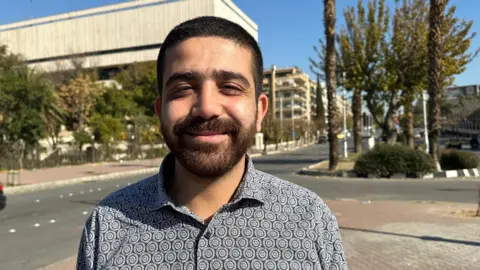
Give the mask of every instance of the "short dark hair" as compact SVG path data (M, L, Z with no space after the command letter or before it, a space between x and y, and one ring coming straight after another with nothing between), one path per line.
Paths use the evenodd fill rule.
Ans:
M160 49L157 61L157 70L158 94L161 95L163 88L163 75L165 62L166 50L188 39L195 37L221 37L233 41L241 46L249 49L252 54L252 69L254 81L256 97L258 98L262 90L263 76L263 59L261 51L257 42L244 28L237 24L225 19L211 16L202 16L184 22L176 26L166 37Z

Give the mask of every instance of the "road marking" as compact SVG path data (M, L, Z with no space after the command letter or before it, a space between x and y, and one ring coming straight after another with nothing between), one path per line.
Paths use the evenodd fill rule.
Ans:
M65 196L61 195L60 194L59 198L63 198Z
M90 189L89 192L93 192L93 189Z
M38 199L37 198L36 203L39 203L41 201Z
M130 181L129 183L128 181L127 186L131 185Z
M103 190L101 188L97 188L98 192L99 191Z
M51 219L53 220L50 220L51 225L52 224L56 222L55 219Z
M34 227L39 227L40 225L41 224L38 223L34 224Z
M15 233L17 231L14 229L10 229L9 232L11 233Z
M117 188L121 186L117 184L116 186Z
M81 191L80 194L84 194L84 191Z
M88 213L89 212L85 211L84 210L83 215L87 215Z
M73 196L73 194L71 193L69 193L69 196Z

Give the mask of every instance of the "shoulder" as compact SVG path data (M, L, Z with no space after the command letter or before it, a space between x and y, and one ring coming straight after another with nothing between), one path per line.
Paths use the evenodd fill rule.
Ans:
M264 191L266 200L270 203L280 203L283 205L287 205L299 208L303 208L307 212L314 213L321 216L325 214L331 214L330 210L322 199L314 192L306 188L286 180L277 177L261 171L256 170L258 178L261 183L263 191Z

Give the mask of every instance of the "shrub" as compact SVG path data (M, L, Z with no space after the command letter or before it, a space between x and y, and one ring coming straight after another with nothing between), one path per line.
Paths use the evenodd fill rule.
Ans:
M422 176L435 171L435 164L432 158L427 154L422 151L416 150L400 144L393 145L383 144L377 144L372 150L361 155L357 160L355 164L355 170L359 175L364 176L371 174L380 176L381 177L390 177L395 174L405 174L408 176Z
M475 153L471 152L462 151L446 149L441 151L440 156L440 163L442 170L449 170L468 169L477 168L479 163L478 157Z

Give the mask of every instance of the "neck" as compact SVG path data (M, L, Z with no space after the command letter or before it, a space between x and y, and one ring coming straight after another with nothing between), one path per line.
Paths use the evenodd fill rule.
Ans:
M199 217L208 222L211 218L219 209L230 201L240 183L244 173L246 156L245 156L228 172L220 177L216 178L202 178L193 174L184 167L175 159L175 168L174 179L169 194L176 204L185 206Z

